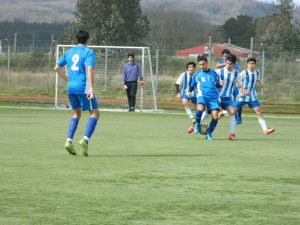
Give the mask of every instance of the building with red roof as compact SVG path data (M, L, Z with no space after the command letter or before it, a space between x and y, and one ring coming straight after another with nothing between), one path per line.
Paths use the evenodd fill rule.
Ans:
M230 50L231 53L236 55L238 58L245 59L251 56L251 50L234 45L226 43L223 44L219 43L213 43L212 46L212 54L218 58L222 58L222 49L226 49ZM196 57L200 54L208 55L209 53L209 49L208 45L203 44L205 45L200 45L193 47L181 50L176 51L176 56L179 57ZM260 54L259 53L255 51L253 51L253 56L256 57Z

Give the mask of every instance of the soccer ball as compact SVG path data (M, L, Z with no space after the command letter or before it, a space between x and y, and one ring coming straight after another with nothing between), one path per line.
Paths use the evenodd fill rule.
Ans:
M203 135L206 135L208 129L208 125L204 123L203 122L200 126L200 130L199 133Z

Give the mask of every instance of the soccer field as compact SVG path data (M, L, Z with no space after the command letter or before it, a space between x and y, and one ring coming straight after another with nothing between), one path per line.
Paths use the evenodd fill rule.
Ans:
M277 130L270 136L263 136L259 123L255 117L245 116L242 125L237 127L237 141L227 141L229 125L228 117L222 118L213 135L216 140L211 142L205 140L203 136L186 133L186 128L191 125L185 114L126 113L118 112L101 112L100 122L91 140L88 158L68 155L64 146L71 111L0 108L0 225L100 225L177 225L256 224L267 225L300 224L300 117L290 118L266 117L267 124ZM74 139L76 143L83 136L88 114L84 114Z

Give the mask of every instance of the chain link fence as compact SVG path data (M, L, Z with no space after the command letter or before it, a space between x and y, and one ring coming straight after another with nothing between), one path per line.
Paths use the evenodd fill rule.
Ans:
M252 54L257 57L257 65L261 73L264 84L270 91L270 93L264 93L257 87L257 91L262 102L266 104L287 104L298 105L300 102L300 56L294 52L268 48L259 43L249 41L249 43L242 46L237 46L233 44L228 40L221 43L215 43L213 38L204 43L181 43L169 45L161 45L155 42L149 43L144 45L150 47L151 51L153 66L153 71L157 84L155 88L158 102L158 108L164 108L167 102L176 102L174 84L179 75L185 70L185 64L189 61L196 61L196 56L203 53L210 57L210 64L213 69L220 57L220 53L218 49L227 48L233 52L239 49L242 56L238 58L238 63L241 70L246 69L246 58ZM2 40L0 51L0 104L11 104L36 105L53 107L54 103L55 87L55 73L52 71L55 64L55 42L45 42L41 41L37 42L33 45L29 40L20 40L14 45L14 40ZM178 55L178 51L190 48L191 52L184 56ZM128 46L134 46L136 43L129 43ZM101 91L98 97L101 102ZM197 51L197 46L200 46L199 51ZM122 64L115 66L120 66L121 71Z

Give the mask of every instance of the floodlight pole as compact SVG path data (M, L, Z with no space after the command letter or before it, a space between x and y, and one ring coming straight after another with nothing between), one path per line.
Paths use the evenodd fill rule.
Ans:
M7 87L11 86L10 85L10 44L8 39L6 37L5 41L6 41L8 45L7 56Z

